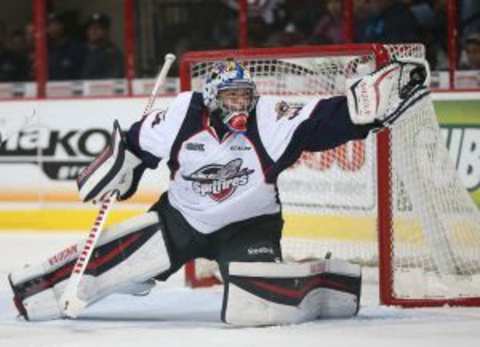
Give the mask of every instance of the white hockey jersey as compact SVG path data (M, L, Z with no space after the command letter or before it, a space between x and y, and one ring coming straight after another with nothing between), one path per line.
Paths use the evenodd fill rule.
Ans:
M203 104L202 94L194 92L185 92L178 95L166 112L155 110L131 128L128 134L130 147L153 168L159 160L167 160L171 178L168 194L169 203L182 214L192 227L202 233L211 233L229 224L262 215L278 213L281 209L276 183L278 175L298 158L303 150L315 151L329 149L352 139L364 138L368 133L369 127L353 125L349 120L345 97L338 97L325 100L315 99L304 105L287 102L279 98L263 96L258 99L255 110L251 112L246 133L225 132L222 137L210 121L208 110Z

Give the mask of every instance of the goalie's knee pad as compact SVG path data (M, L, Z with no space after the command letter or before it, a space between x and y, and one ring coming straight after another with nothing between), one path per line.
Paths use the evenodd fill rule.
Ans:
M242 326L252 326L286 324L298 323L313 320L319 318L346 318L355 316L359 309L361 285L361 267L338 259L326 259L297 263L230 263L225 281L225 287L222 311L222 320L227 323Z
M90 304L112 293L135 293L147 290L152 286L151 278L170 269L170 258L164 240L161 221L155 212L149 212L103 231L79 284L78 293L79 299ZM10 283L14 292L14 302L21 315L28 320L43 320L59 318L63 316L60 306L60 299L79 254L83 248L84 242L68 247L54 255L39 265L29 266L9 274Z

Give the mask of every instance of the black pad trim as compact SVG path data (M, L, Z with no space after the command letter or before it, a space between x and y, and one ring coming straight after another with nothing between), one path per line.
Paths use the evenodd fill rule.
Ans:
M229 282L241 288L254 295L275 303L292 306L298 306L308 293L319 288L326 288L359 296L361 284L361 278L329 273L321 273L306 277L284 278L261 278L238 276L229 276Z

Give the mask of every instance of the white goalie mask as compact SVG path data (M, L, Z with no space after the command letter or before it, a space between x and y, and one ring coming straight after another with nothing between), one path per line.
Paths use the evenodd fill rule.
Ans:
M233 132L245 132L249 113L255 107L256 99L256 86L250 75L249 71L239 63L229 59L228 61L215 64L209 73L203 89L203 97L204 103L208 108L212 112L219 110L222 122Z

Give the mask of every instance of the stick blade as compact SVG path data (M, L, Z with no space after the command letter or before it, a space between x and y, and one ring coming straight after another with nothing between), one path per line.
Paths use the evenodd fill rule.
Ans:
M66 295L63 295L60 301L60 303L62 306L62 310L65 316L65 317L74 319L78 317L78 316L84 309L87 305L88 304L84 301L80 299L75 295L66 297Z

